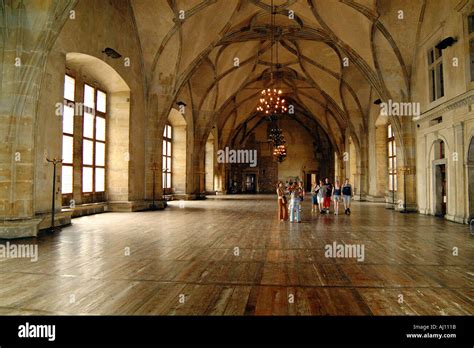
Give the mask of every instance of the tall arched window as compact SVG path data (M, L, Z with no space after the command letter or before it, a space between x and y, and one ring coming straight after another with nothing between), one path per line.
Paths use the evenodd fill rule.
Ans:
M171 192L172 186L172 128L170 125L166 125L164 129L163 138L162 163L163 172L162 175L162 186L164 194L169 194L173 192Z
M63 205L69 205L76 195L81 195L81 202L85 203L105 201L106 153L106 130L107 94L91 84L80 82L70 75L66 75L64 87L63 132L63 150L62 183ZM81 180L75 184L74 173L81 175ZM74 150L74 143L82 148ZM80 123L77 119L82 120Z
M389 191L396 192L397 190L397 181L396 152L396 148L395 133L393 130L391 125L389 123L388 128L388 135L387 133L388 139L388 161L389 187Z

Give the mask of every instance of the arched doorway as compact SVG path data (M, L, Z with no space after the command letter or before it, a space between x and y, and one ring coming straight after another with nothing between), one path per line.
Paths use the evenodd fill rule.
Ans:
M213 132L211 132L206 142L205 149L205 190L207 194L214 194L216 189L215 186L214 170L215 162L215 138Z
M434 156L433 165L433 210L435 216L445 217L447 210L447 174L446 161L445 142L442 140L436 140L433 145L433 152Z
M165 169L165 163L163 160L163 170L167 170L166 174L169 188L169 193L175 196L182 196L186 194L187 164L187 124L183 115L176 109L172 108L168 116L168 122L164 129L168 129L167 138L163 140L163 146L168 142L170 147L169 151L163 147L163 159L168 155L169 159Z

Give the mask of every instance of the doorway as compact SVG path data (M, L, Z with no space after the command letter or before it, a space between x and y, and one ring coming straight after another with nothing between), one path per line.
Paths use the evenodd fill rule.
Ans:
M434 182L435 186L435 216L445 217L447 210L447 201L446 178L446 164L439 164L435 166L435 178Z
M245 192L248 193L256 193L256 174L246 174L245 185Z
M313 172L315 173L306 173L305 187L305 191L307 192L311 192L312 188L315 186L317 179L317 173Z

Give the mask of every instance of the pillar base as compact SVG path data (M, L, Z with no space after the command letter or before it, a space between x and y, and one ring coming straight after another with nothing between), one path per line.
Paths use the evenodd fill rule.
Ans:
M386 201L385 197L381 196L376 196L369 195L365 196L365 198L367 201L372 202L385 203Z
M173 200L196 200L203 199L203 196L199 194L190 194L180 193L176 193L172 195Z
M43 220L40 218L23 218L25 219L20 219L4 220L0 222L0 239L10 239L21 238L36 237L38 233L39 229L39 225Z
M412 204L408 203L407 202L406 207L402 205L396 204L394 208L395 208L395 211L401 212L414 213L418 212L418 208L416 204Z
M55 225L56 227L65 226L71 224L72 210L73 209L65 209L63 210L55 213ZM51 212L46 212L48 213L44 213L36 214L36 217L41 218L41 222L38 227L40 231L41 230L47 229L51 227Z

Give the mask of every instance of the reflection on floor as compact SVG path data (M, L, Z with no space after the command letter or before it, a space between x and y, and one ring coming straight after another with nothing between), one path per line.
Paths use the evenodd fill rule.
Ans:
M130 213L109 213L79 218L59 233L13 242L17 244L38 243L39 257L37 263L27 259L0 259L0 314L46 314L219 315L456 315L473 314L474 239L467 226L416 214L400 214L373 203L354 203L351 216L311 214L309 201L303 202L303 220L301 224L280 223L277 218L275 196L241 196L214 197L205 201L172 202L166 211ZM364 247L363 262L351 257L326 257L326 247L334 244Z

